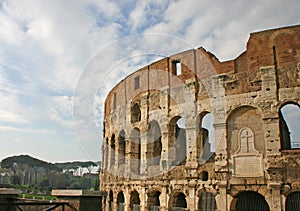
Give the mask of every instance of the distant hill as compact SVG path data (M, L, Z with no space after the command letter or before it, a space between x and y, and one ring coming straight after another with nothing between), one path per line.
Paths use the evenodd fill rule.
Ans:
M40 167L51 170L60 170L60 168L55 165L51 163L40 160L32 157L28 155L21 155L17 156L14 156L6 158L1 161L1 167L4 168L8 168L13 169L14 165L16 164L23 165L27 165L30 167Z
M57 170L57 171L65 169L77 169L78 167L87 168L93 166L97 166L97 163L89 161L82 162L82 161L67 162L61 163L55 163L55 164L37 159L32 157L28 155L21 155L17 156L14 156L6 158L1 161L1 167L4 168L8 168L13 169L14 165L17 164L24 164L29 166L27 167L42 167L49 170Z

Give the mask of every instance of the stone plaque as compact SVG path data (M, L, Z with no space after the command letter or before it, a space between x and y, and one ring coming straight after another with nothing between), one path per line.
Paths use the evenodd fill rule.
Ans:
M237 177L258 177L263 176L262 156L263 155L235 155L234 158L234 175Z

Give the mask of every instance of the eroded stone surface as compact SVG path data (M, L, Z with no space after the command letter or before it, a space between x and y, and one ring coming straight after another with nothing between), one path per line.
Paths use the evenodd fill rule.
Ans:
M107 193L103 205L104 210L117 210L117 206L123 206L127 211L138 203L142 211L158 203L163 211L178 206L184 206L191 210L200 210L204 204L202 196L211 196L202 192L211 192L213 197L210 210L235 210L241 193L254 192L263 198L271 210L283 210L288 203L290 194L300 191L300 150L290 148L291 144L284 141L284 131L279 129L285 123L280 116L280 108L287 103L300 104L300 25L252 33L247 44L247 50L234 60L221 62L213 55L202 48L181 53L165 58L135 72L116 85L108 95L105 104L103 143L103 164L100 176L100 189ZM209 137L209 132L201 123L208 112L213 116L214 138ZM175 123L182 116L185 120L185 127L180 129ZM181 74L176 75L176 64L181 62ZM158 128L151 130L151 125L158 125ZM211 155L211 145L216 149ZM115 142L112 148L112 136ZM137 88L136 80L140 80ZM150 131L159 131L154 134ZM211 142L206 142L208 137ZM248 133L243 132L247 128Z

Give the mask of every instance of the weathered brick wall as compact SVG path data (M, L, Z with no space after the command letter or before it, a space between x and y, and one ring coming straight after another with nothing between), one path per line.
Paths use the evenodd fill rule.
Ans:
M284 203L277 205L280 195L280 188L282 184L285 197L291 190L300 190L299 169L299 150L282 152L280 144L279 123L278 111L287 102L300 103L300 26L292 26L283 28L252 33L248 41L246 51L235 59L230 61L220 62L214 55L202 48L186 51L155 62L135 72L116 85L107 97L105 107L105 118L106 132L103 138L109 141L114 134L117 140L121 129L125 130L127 143L126 152L128 158L140 157L141 163L126 162L122 167L121 175L117 165L105 166L101 173L101 190L114 193L114 198L118 192L122 191L127 199L125 204L129 205L128 199L132 191L136 191L140 194L142 206L146 208L147 192L154 189L160 191L162 195L161 200L164 211L174 195L182 191L187 197L190 193L195 198L189 198L187 203L191 210L199 209L197 202L203 189L214 193L218 198L217 202L220 209L225 210L232 197L243 191L254 191L266 196L269 204L278 208L270 210L279 210ZM216 137L220 142L216 149L214 160L199 165L199 152L204 148L201 144L198 131L204 114L209 113L214 113L214 127L216 131ZM161 127L162 143L161 164L155 167L147 168L147 146L150 120L156 120ZM176 153L170 149L174 143L174 133L171 129L182 115L186 119L187 126L186 131L186 162L174 168L170 167ZM138 128L141 139L141 156L134 150L131 141L133 128ZM141 111L141 120L137 122L130 121L132 117L131 108L134 103L138 103ZM138 164L141 168L146 180L134 179L136 172L126 172L125 168L136 168ZM248 149L240 153L239 149L245 140L240 133L244 129L249 132L250 136L246 138L247 145L242 146ZM176 61L181 61L181 74L174 76ZM203 172L208 173L208 181L201 181ZM104 152L108 152L107 156L111 155L110 145L105 147ZM138 76L140 87L135 88L135 80ZM117 100L116 110L113 103L115 95ZM162 172L165 167L168 172ZM157 171L162 174L156 176Z

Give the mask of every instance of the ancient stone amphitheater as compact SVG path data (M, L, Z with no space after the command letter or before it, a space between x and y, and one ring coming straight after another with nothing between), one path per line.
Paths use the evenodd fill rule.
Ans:
M202 48L189 50L157 61L135 72L122 80L109 93L105 102L102 169L100 175L100 190L106 193L103 202L103 210L202 210L206 211L217 210L287 210L298 210L300 206L300 108L300 25L251 33L245 51L234 60L221 62L211 53Z

